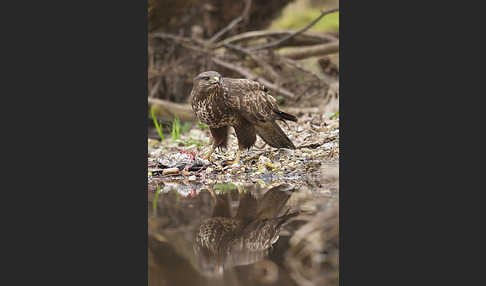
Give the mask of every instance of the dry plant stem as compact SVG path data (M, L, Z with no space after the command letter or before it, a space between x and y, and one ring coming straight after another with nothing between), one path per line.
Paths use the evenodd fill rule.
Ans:
M270 82L258 76L252 72L242 67L229 63L217 58L213 58L212 61L218 65L219 65L234 71L244 76L248 79L254 80L259 82L265 86L266 87L275 91L279 93L285 97L293 99L295 95L289 91Z
M306 47L292 48L288 48L287 50L279 51L278 54L284 57L296 60L304 59L317 56L321 56L335 53L339 52L339 41L335 41L335 42L319 45L310 46Z
M251 7L252 0L245 0L245 7L243 11L242 15L233 20L230 24L221 30L208 40L209 43L213 43L217 40L227 32L229 31L235 26L245 19L248 19L249 12Z
M256 50L276 47L280 45L284 42L288 40L297 35L306 31L314 25L323 17L328 14L335 12L340 10L338 8L326 11L321 11L321 15L305 27L304 28L293 33L279 40L263 45L249 48L249 50Z

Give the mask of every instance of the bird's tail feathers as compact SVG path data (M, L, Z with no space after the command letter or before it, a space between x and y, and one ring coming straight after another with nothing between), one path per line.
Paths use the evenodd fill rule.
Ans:
M282 119L291 121L296 122L298 121L296 117L294 115L280 111L281 110L278 110L274 112Z
M269 121L265 122L257 123L255 127L256 132L266 143L275 148L284 148L295 149L295 146L275 121Z

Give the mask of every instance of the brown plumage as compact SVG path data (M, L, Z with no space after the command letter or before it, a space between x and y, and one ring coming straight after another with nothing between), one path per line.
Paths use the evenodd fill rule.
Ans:
M280 111L275 99L269 94L267 89L260 83L246 79L223 78L220 74L214 71L206 71L194 78L192 93L192 108L199 120L210 128L213 144L210 153L206 156L208 160L215 148L225 148L227 144L229 126L234 128L238 141L239 149L234 163L239 161L240 152L253 146L258 135L268 144L273 147L295 149L294 145L279 126L275 120L288 120L296 122L297 118L290 114Z

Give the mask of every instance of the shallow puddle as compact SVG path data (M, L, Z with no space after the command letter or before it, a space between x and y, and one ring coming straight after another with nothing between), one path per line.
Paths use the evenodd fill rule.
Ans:
M332 192L318 192L299 187L295 184L285 184L264 188L257 184L248 184L244 183L205 185L195 182L183 183L166 181L148 193L149 244L149 285L337 285L338 245L338 193L336 188L331 188ZM328 184L336 184L336 178L330 178Z

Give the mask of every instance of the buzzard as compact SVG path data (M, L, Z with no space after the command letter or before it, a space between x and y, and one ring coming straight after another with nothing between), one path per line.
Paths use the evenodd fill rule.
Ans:
M244 79L223 78L217 71L206 71L195 77L193 81L193 88L191 92L192 100L192 108L198 119L209 127L213 139L213 143L210 151L204 158L208 160L216 148L226 148L229 128L230 126L234 128L238 142L238 150L233 164L238 164L242 150L249 148L255 144L257 134L269 145L276 148L284 148L295 149L294 145L277 124L275 120L288 120L296 122L297 118L293 115L280 111L275 100L263 85L255 81Z

